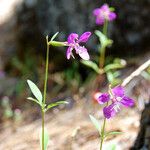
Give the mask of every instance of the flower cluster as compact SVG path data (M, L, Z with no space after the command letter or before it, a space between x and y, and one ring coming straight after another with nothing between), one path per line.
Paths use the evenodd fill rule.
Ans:
M107 4L105 4L99 8L94 9L93 14L95 17L96 15L96 24L99 25L103 25L105 22L105 20L110 21L114 21L112 20L116 19L116 14L112 11L111 10Z
M111 104L107 106L106 105L103 109L103 111L105 118L109 119L110 118L116 115L117 112L121 109L120 106L130 107L134 106L134 100L126 96L125 96L123 87L121 86L118 86L114 87L115 88L109 90L109 93L104 93L100 95L99 96L97 99L97 100L99 104L103 104L107 102L107 104L110 100L111 102Z
M90 58L86 48L85 47L80 45L80 43L86 43L91 35L91 32L86 32L84 33L79 37L79 35L75 33L71 33L68 37L67 42L67 46L69 46L67 50L66 55L67 59L70 59L71 56L74 58L72 51L74 48L77 55L78 53L80 57L85 60L89 60L89 58Z

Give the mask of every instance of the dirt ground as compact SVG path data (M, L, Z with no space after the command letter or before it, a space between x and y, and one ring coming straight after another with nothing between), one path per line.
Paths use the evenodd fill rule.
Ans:
M48 150L95 150L99 149L99 139L98 134L90 120L88 116L89 113L100 119L102 124L102 115L101 111L102 109L97 106L97 110L95 114L93 110L88 110L90 109L77 106L69 111L67 110L59 111L56 113L50 113L46 115L46 127L50 136L50 140L48 146ZM28 124L20 126L12 124L12 122L7 122L3 127L0 134L0 150L28 150L32 149L36 150L40 149L39 144L39 133L41 125L40 119ZM107 125L107 131L120 131L124 134L113 136L106 140L105 143L104 149L108 149L107 146L112 143L116 144L118 150L127 150L133 144L138 132L140 115L140 112L136 107L131 109L125 109L121 112L114 118L110 120L108 120Z

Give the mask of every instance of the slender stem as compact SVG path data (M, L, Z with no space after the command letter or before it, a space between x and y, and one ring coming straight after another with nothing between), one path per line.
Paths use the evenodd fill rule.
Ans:
M100 140L101 141L100 144L100 150L102 150L102 148L104 140L105 130L106 122L106 118L104 118L103 125L101 133ZM108 105L108 101L106 105L107 107Z
M44 150L44 132L45 120L45 113L42 109L42 150Z
M100 50L100 55L99 62L99 66L102 70L103 69L105 62L105 55L106 47L102 47ZM103 33L106 37L107 35L108 22L106 19L103 27Z
M106 37L107 35L108 25L108 21L106 19L103 27L103 33Z
M44 150L44 133L45 119L45 106L46 98L47 86L48 74L48 70L49 56L49 48L48 39L48 35L46 38L47 47L46 58L45 76L44 85L43 99L42 114L42 150Z
M47 86L48 74L48 70L49 56L49 49L48 40L48 36L46 37L47 47L46 60L45 74L44 88L44 91L43 96L44 94L43 99L43 103L45 106L46 98L46 94Z
M105 48L101 48L100 51L99 63L99 67L102 69L103 69L105 62Z

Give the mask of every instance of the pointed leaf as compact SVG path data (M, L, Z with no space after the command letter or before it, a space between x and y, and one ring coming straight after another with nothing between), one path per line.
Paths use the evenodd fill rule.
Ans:
M90 118L93 124L100 133L101 127L99 121L94 117L91 115L89 115Z
M27 82L30 88L32 93L36 98L39 102L41 105L42 103L42 95L40 90L39 89L32 81L28 80L27 81Z
M42 106L39 102L39 101L31 97L28 97L27 99L36 103L41 106Z
M66 101L57 101L59 102L52 103L47 106L46 111L49 109L50 109L61 104L68 104L68 102Z
M81 60L81 63L93 69L96 73L101 74L103 71L99 69L98 65L95 63L89 60L88 61L84 60Z
M105 49L107 47L111 46L113 42L112 40L107 38L103 33L98 30L96 30L95 33L99 38L100 44L101 42L101 48L102 46L101 50Z
M50 41L53 41L59 33L60 32L56 32L52 37Z
M44 150L47 150L48 143L49 139L48 132L45 127L44 129ZM41 128L40 135L40 142L41 150L42 150L42 130Z
M118 64L110 64L106 66L105 65L105 69L104 67L105 72L116 69L120 69L124 67L124 65Z
M112 131L107 133L106 132L105 137L109 136L114 135L122 134L123 132L116 131Z

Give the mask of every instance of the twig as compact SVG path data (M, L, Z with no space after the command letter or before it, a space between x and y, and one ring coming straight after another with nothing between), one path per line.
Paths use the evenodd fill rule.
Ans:
M138 68L133 72L126 78L124 79L121 85L124 86L125 86L135 77L139 75L140 75L140 73L148 67L150 66L150 59L147 61Z

